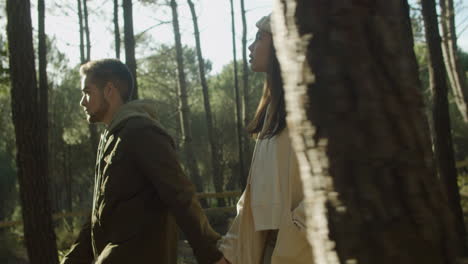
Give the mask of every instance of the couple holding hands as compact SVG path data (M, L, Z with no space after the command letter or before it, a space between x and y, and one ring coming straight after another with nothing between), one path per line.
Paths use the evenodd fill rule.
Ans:
M104 123L106 128L101 137L97 153L92 213L88 223L84 225L76 241L62 260L62 264L143 264L148 263L177 264L177 226L183 231L192 248L198 263L205 264L294 264L311 263L312 259L310 246L306 239L305 214L302 202L303 194L296 154L292 148L287 129L284 94L280 68L273 43L269 15L257 21L258 32L254 41L249 47L252 71L267 73L262 96L253 119L246 130L257 138L247 185L237 205L237 214L228 232L222 237L212 229L197 199L194 187L184 174L176 155L173 140L156 120L156 112L151 102L144 100L130 100L133 88L133 77L125 65L117 59L105 59L88 62L80 67L82 97L80 102L90 123Z

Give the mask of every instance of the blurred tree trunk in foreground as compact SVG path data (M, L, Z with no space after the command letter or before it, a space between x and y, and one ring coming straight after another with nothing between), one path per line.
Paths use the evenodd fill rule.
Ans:
M352 2L346 1L294 0L288 1L276 0L274 6L274 39L284 78L289 125L294 147L298 156L306 196L304 203L307 215L308 237L312 245L315 263L404 264L422 263L429 264L453 263L461 253L455 230L454 218L434 169L430 138L421 95L407 2L381 0Z

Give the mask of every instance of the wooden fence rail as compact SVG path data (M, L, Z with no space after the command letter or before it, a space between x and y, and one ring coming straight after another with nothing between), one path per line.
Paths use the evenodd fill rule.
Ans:
M457 169L468 168L468 159L461 161L457 161L456 163L456 167Z
M237 191L229 191L231 192L213 193L197 193L197 197L200 199L215 198L233 198L241 196L241 192ZM71 217L84 216L89 214L89 210L80 210L82 211L64 212L53 214L53 220L61 219L67 217ZM205 212L221 211L226 212L231 212L236 209L235 205L230 207L212 208L204 208ZM5 221L0 223L0 228L6 228L11 227L22 224L22 221ZM456 167L458 170L465 169L468 173L468 159L456 162ZM463 197L466 197L466 194L462 194Z

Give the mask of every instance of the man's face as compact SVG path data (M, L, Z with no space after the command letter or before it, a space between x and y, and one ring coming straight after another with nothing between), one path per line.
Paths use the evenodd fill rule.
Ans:
M105 98L104 95L103 89L101 89L85 75L81 78L81 85L82 97L80 103L86 113L87 119L89 123L98 123L103 122L106 115L109 109L109 104Z

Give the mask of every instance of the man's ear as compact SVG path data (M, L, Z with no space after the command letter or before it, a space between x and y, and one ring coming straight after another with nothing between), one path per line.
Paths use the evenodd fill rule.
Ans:
M113 83L108 81L104 87L104 96L108 99L115 96L116 90L116 89Z

